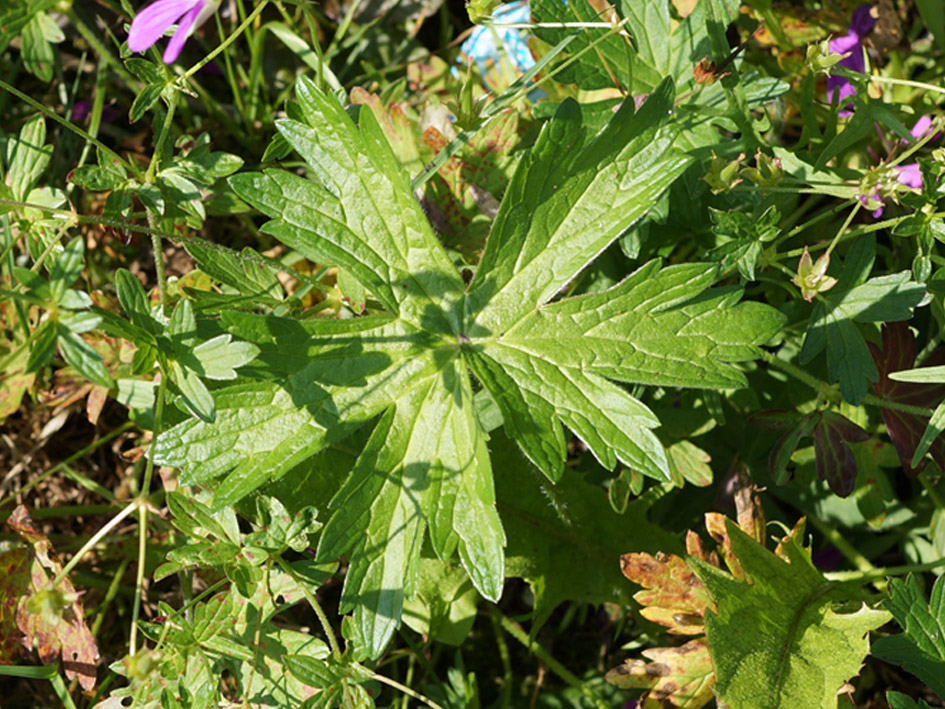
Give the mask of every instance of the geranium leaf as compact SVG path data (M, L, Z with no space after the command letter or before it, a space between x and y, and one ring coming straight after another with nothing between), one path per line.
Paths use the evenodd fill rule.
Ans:
M345 320L264 316L224 311L221 325L235 338L252 346L211 339L211 351L226 350L226 361L194 352L204 370L225 378L238 366L250 381L214 390L215 421L188 420L163 432L154 446L157 461L182 468L182 483L211 485L216 508L229 505L370 422L374 429L351 474L336 495L317 550L321 559L350 555L341 605L353 613L352 636L367 655L379 656L401 619L404 598L414 591L423 539L443 562L456 553L479 594L497 600L505 576L505 536L496 506L491 461L473 392L473 374L495 401L507 431L547 477L560 478L567 454L563 425L581 437L606 468L619 462L659 480L671 477L669 462L654 429L660 420L618 382L716 388L742 387L746 381L734 363L754 358L760 345L780 328L783 319L774 309L755 303L738 304L738 289L712 289L716 266L703 264L663 269L653 261L605 295L547 302L644 213L690 162L674 150L673 89L664 82L637 112L629 102L592 138L575 103L566 101L543 129L534 148L521 158L495 219L481 262L467 292L459 272L437 240L371 110L361 107L357 126L335 99L302 79L292 119L279 122L279 131L308 164L311 180L281 170L235 175L230 181L238 195L273 219L263 229L319 264L341 266L388 312Z
M891 579L889 585L889 596L884 605L889 609L903 630L902 634L879 638L874 645L873 654L889 662L897 664L918 677L941 697L945 697L945 577L939 577L934 584L930 598L927 602L920 577L911 575L904 580Z
M707 611L705 619L710 649L716 672L716 691L719 702L732 706L778 707L783 706L836 707L839 688L858 671L869 649L867 633L888 621L889 613L864 606L850 613L839 612L837 602L845 600L811 563L808 551L801 548L792 536L780 545L786 558L782 558L769 551L729 521L726 525L732 548L748 577L744 582L700 560L691 561L718 608L717 612Z

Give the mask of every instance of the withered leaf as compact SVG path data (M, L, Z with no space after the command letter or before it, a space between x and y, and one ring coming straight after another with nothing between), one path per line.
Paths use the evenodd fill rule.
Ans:
M698 709L713 699L714 669L705 638L690 641L679 647L655 648L643 651L643 655L653 661L648 663L640 660L628 659L624 664L609 671L605 677L608 682L624 689L641 688L650 689L641 704L641 709L659 709L663 707L680 707L686 709Z
M706 588L687 561L678 556L659 552L654 556L644 553L628 553L621 557L622 572L632 581L645 588L633 596L643 607L640 612L648 620L667 627L669 633L680 635L699 635L681 646L651 648L641 652L650 662L632 658L607 673L604 679L620 688L648 690L640 700L640 709L662 709L666 707L678 707L682 709L699 709L714 699L715 671L704 632L706 611L717 613L717 608ZM688 555L718 569L720 554L731 570L747 578L740 562L732 550L732 543L723 514L709 513L706 517L706 526L713 539L718 542L718 553L706 549L699 535L690 530L685 538ZM735 461L732 466L735 473L734 496L739 523L747 534L763 538L765 534L765 518L755 486L743 465Z
M66 676L70 680L77 677L84 690L94 689L96 672L95 664L98 653L96 642L85 622L83 606L72 583L66 577L55 589L49 585L63 567L46 536L35 526L25 506L19 505L11 515L7 523L21 539L33 548L29 564L29 581L24 593L19 594L16 610L16 623L23 636L23 645L29 649L35 648L41 661L48 664L61 655Z
M655 557L645 553L629 553L621 557L622 572L625 576L646 589L636 593L633 598L643 606L641 613L648 620L668 627L671 634L696 635L704 632L702 620L706 606L712 603L706 590L699 579L681 557L658 552Z
M16 614L19 601L29 592L31 554L27 548L19 547L0 553L0 664L12 664L20 660L22 649L22 635L16 622Z

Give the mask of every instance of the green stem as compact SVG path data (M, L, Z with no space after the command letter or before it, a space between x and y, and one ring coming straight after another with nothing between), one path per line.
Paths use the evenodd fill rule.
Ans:
M94 612L95 618L91 631L93 637L97 637L106 616L106 611L117 596L125 573L130 562L128 558L124 558L121 562L106 592L105 597L102 602Z
M588 687L585 683L569 671L540 645L529 637L518 624L510 620L494 607L490 607L490 611L495 614L501 627L524 646L528 650L534 654L552 671L601 709L609 709L608 704Z
M164 154L164 146L170 131L179 98L178 92L172 92L168 102L168 107L163 119L159 134L155 144L155 152L151 160L144 178L145 182L152 183L159 164L163 162Z
M831 386L814 377L795 365L781 359L769 352L764 352L761 357L767 362L806 384L816 391L820 393ZM873 394L867 393L863 398L862 403L911 414L928 418L932 417L933 411L927 408L915 406L881 398Z
M930 418L935 413L931 409L888 400L867 392L861 403L867 404L893 410L926 418Z
M283 571L292 577L314 611L320 622L328 642L333 654L340 659L342 655L341 651L327 616L304 581L290 565L280 556L275 557L277 563Z
M935 93L945 94L945 88L917 81L887 77L875 75L870 75L865 78L872 82L912 87ZM863 78L862 74L851 74L851 76L855 76L859 78ZM846 72L841 69L837 74L845 74Z
M838 530L829 524L813 516L808 516L808 520L826 537L828 541L842 553L856 568L858 573L868 573L875 570L875 566L849 542L848 542Z
M372 673L372 679L381 683L386 684L419 701L432 709L444 709L442 706L420 694L408 687L394 680L380 674Z
M204 58L185 72L179 79L183 81L189 78L201 69L229 46L255 19L263 10L267 5L269 0L262 0L248 17L241 23L239 27Z
M51 584L52 588L56 588L69 573L79 562L83 556L95 546L98 542L127 517L138 507L138 503L134 502L127 506L107 523L80 548L56 576Z
M828 258L831 253L852 222L859 210L862 204L858 199L854 204L854 207L849 214L828 247L825 253Z
M906 215L889 219L861 226L845 234L840 241L844 241L865 234L885 229L890 229L902 222L911 217L911 215ZM782 254L788 258L793 258L801 256L805 248L799 248ZM823 243L808 246L808 251L813 254L826 247ZM938 214L930 216L933 218L940 218Z
M122 434L133 426L132 422L125 422L115 429L72 455L68 458L42 473L11 495L0 501L0 508L13 501L19 496L24 494L51 475L55 474L65 466L71 465L72 463L85 457L93 451L111 440Z
M929 479L927 472L923 471L918 477L920 484L924 487L933 503L939 509L945 509L945 503L933 484Z
M503 670L503 685L501 690L500 705L500 709L509 709L511 705L511 697L513 678L513 674L509 649L502 633L502 627L498 618L498 612L491 612L490 616Z
M919 573L936 569L945 566L945 557L935 561L918 564L887 567L874 567L869 570L859 571L833 572L824 574L828 580L839 582L869 582L883 579L888 576L900 576L910 573Z
M164 315L166 316L167 302L167 284L165 267L163 255L163 245L162 238L157 233L151 232L151 238L155 269L156 273L159 297L159 301ZM153 229L155 220L153 215L149 212L147 216L149 224Z
M193 234L185 234L185 239L199 239L206 248L222 252L247 263L268 268L275 273L284 273L309 286L320 293L326 293L328 288L315 280L313 276L302 272L275 259L251 250L244 252L207 240ZM126 221L97 216L78 215L68 210L12 200L0 199L0 206L26 207L33 208L52 214L59 214L75 218L78 224L94 224L107 226L134 233L140 233L171 240L181 240L181 235L167 232ZM6 359L12 361L9 354Z
M132 609L132 614L129 641L129 655L134 656L137 651L137 629L144 583L145 562L147 547L147 518L148 504L147 500L152 478L154 466L154 443L161 432L164 405L167 386L167 373L163 371L156 395L153 437L149 448L142 486L138 492L139 525L138 530L138 555L136 573L135 592Z
M130 162L125 160L103 143L81 128L63 118L28 95L16 89L5 81L0 80L0 88L10 93L51 119L67 128L94 145L109 159L118 162L127 169L137 174L137 166Z

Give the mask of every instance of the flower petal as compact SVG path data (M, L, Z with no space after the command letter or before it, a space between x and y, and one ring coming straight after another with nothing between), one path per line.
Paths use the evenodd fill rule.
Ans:
M872 30L876 22L876 18L872 15L873 6L870 4L861 4L854 12L851 18L850 31L859 37L862 38Z
M128 47L131 52L143 52L152 46L157 40L161 38L170 26L182 16L194 7L199 0L159 0L144 9L133 19L128 37Z
M895 167L898 173L897 177L897 181L902 184L917 189L923 189L923 181L920 168L918 163L900 165Z
M168 44L164 53L163 58L164 63L169 64L176 61L186 41L193 29L194 23L207 0L197 0L196 4L179 20L178 27Z

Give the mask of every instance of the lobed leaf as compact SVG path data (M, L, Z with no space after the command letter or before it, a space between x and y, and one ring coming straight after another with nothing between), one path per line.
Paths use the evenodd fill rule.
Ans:
M809 555L792 536L781 546L786 558L777 557L729 521L725 524L733 551L747 575L747 581L741 581L699 559L691 561L717 606L718 612L707 611L705 619L710 649L716 672L716 691L719 702L732 706L749 706L768 709L788 706L833 707L837 706L837 692L848 679L857 673L869 649L867 633L888 621L889 613L863 606L851 613L839 613L834 601L843 600L810 561Z
M945 697L945 618L945 577L939 577L934 584L930 598L926 601L921 579L911 574L905 580L889 579L889 596L884 604L903 629L904 633L878 639L873 648L873 654L882 659L901 666L918 677L941 697Z

